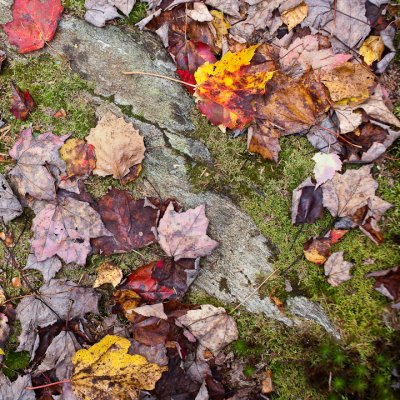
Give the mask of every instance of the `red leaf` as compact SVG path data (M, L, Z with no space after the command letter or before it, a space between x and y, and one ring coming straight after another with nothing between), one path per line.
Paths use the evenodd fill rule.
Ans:
M27 119L28 115L35 107L35 103L33 99L28 90L23 91L16 85L12 81L11 85L11 89L12 95L10 111L17 119L24 121Z
M181 70L179 69L176 71L182 81L192 84L196 85L196 82L194 78L194 75L190 73L190 72L186 70ZM195 88L191 86L187 85L183 85L186 87L190 94L194 95Z
M13 7L13 21L1 26L8 36L11 44L17 46L19 53L23 54L43 48L46 42L51 41L56 31L58 22L64 9L60 0L15 0Z

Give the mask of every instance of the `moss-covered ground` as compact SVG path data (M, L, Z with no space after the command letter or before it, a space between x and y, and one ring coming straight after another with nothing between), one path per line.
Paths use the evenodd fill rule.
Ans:
M377 194L394 205L382 222L384 243L378 247L358 231L352 231L333 247L333 251L344 251L347 260L354 262L353 279L335 288L328 286L322 268L301 259L289 269L287 268L302 252L302 245L309 237L319 235L332 221L327 214L323 220L300 229L292 226L290 220L291 191L312 173L314 150L304 137L288 137L281 140L282 153L278 164L247 154L244 136L234 139L212 126L194 110L193 117L196 127L193 137L205 143L211 152L214 160L213 168L205 165L189 166L191 179L197 190L213 189L230 195L238 205L248 212L276 250L272 266L281 272L259 290L262 296L273 295L283 301L289 295L285 290L285 281L289 281L295 294L302 294L322 304L341 335L341 342L335 341L319 327L311 323L302 327L290 328L258 315L249 314L241 308L234 314L240 330L240 339L231 347L235 354L247 365L246 373L250 378L258 363L263 362L271 368L276 389L273 399L345 399L362 398L383 400L396 398L390 387L392 369L398 364L399 344L398 334L399 320L387 300L373 289L373 281L364 277L368 272L393 267L400 262L399 241L400 185L396 178L399 168L400 147L397 143L374 168L373 172L380 185ZM44 55L25 62L10 62L0 76L0 110L12 129L0 142L0 153L6 154L21 129L32 124L36 133L50 130L58 134L72 133L76 137L84 138L95 123L95 114L84 93L92 89L87 83L69 70L62 59ZM10 79L23 88L29 89L38 106L26 122L17 121L9 113ZM31 215L26 213L10 224L15 236L16 245L12 250L19 265L23 266L29 250ZM150 247L139 254L135 253L111 257L127 272L157 256L157 248ZM7 260L1 267L4 288L9 296L19 296L28 293L28 288L14 288L10 283L12 277L21 273L9 264L6 249L0 246L0 260ZM91 283L100 259L93 255L84 270L71 268L63 271L61 275ZM11 374L24 366L25 356L18 357L15 352L17 343L15 330L7 350L6 364ZM111 179L96 180L90 179L87 188L97 194L105 192L110 185L118 186L118 182ZM190 301L218 303L204 293L192 292L187 296ZM82 13L82 0L65 0L65 4L71 12ZM41 284L40 275L33 271L26 271L26 276L36 288ZM6 172L11 166L10 161L5 155L0 160L0 172ZM56 119L53 114L62 108L67 112L67 118Z

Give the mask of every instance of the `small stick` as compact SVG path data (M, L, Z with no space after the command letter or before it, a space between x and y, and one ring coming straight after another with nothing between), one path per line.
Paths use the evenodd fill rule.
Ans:
M151 76L165 79L180 83L184 85L186 85L195 88L198 86L190 83L189 83L173 78L159 74L147 72L139 71L123 71L125 72L121 72L125 75L140 75Z
M26 390L34 390L39 389L56 385L64 383L68 383L71 382L71 379L66 379L64 380L58 381L43 385L34 387L25 387Z

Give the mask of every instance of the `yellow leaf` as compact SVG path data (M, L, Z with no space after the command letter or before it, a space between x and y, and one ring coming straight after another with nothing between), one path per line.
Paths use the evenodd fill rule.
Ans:
M304 250L304 254L306 259L309 261L314 263L320 265L324 264L327 258L323 255L318 253L319 252L315 249L310 249L312 250Z
M384 51L384 44L382 38L379 36L371 36L365 40L361 47L359 51L364 58L365 63L368 65L372 65L373 62L381 60L382 55Z
M291 9L284 11L281 15L281 19L283 23L287 25L289 31L290 31L296 26L302 22L306 17L308 12L308 7L306 3L302 1L302 3L295 7Z
M117 304L121 307L124 314L127 319L132 322L134 321L136 315L134 309L140 305L141 301L141 297L137 293L132 290L117 290L114 294Z
M229 23L224 18L224 16L222 12L216 10L212 10L210 13L214 18L212 22L211 22L214 27L216 31L216 37L215 44L220 50L222 47L222 38L226 35L228 34L228 29L231 27Z
M83 349L76 352L72 360L74 370L71 380L74 393L77 397L86 400L102 399L125 400L129 399L134 400L138 399L139 390L151 390L155 388L156 382L160 379L163 372L168 369L165 367L161 367L156 364L148 362L146 358L140 355L133 355L127 354L131 344L128 339L112 335L107 335L99 342L88 349Z
M5 355L5 354L4 350L0 348L0 355Z
M103 262L97 270L97 276L95 281L93 287L96 288L104 284L111 283L115 288L121 281L123 276L122 272L120 268L114 264L110 262Z

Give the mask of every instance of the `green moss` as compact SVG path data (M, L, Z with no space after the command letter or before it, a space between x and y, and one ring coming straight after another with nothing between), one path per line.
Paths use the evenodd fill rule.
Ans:
M84 4L85 6L85 0L62 0L62 3L66 10L66 11L71 12L77 14L75 15L83 16L85 9Z
M3 372L8 378L13 380L17 378L18 374L22 372L22 371L29 366L30 356L29 352L17 352L10 350L6 350L4 360L3 364L4 364Z

